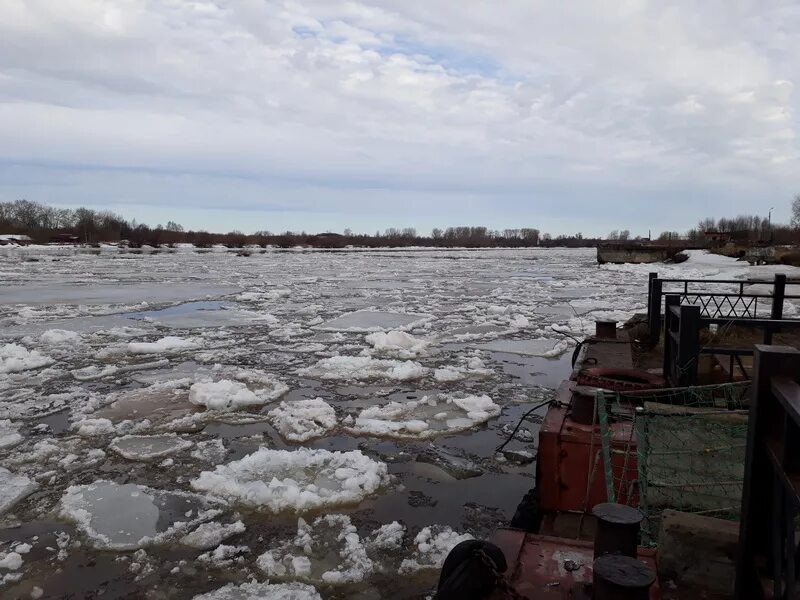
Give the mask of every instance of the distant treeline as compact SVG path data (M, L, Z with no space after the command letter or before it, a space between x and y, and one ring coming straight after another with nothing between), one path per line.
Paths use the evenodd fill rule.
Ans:
M515 247L554 246L587 247L596 245L600 240L584 238L581 234L553 237L534 228L491 230L486 227L449 227L445 229L434 229L429 236L419 235L414 228L399 229L391 228L373 235L355 234L346 229L343 234L333 233L309 234L305 232L292 232L274 233L264 230L251 234L234 231L226 233L186 230L177 223L170 221L165 225L150 226L125 219L110 211L97 211L85 208L69 209L56 208L25 200L12 202L0 202L0 234L24 234L39 243L77 243L126 242L133 247L148 245L156 247L180 244L192 244L198 247L209 247L220 244L230 247L241 247L248 245L287 247L304 246L327 248L342 248L350 245L364 247L426 246L435 247Z
M800 239L800 229L795 225L789 225L778 223L773 223L769 217L754 215L741 215L731 218L704 218L693 228L683 234L673 231L664 231L657 236L658 241L670 241L683 240L699 246L706 245L713 246L728 243L747 245L775 243L780 245L797 243ZM618 238L612 237L618 232L612 232L608 239L623 239L622 234L628 232L622 232Z

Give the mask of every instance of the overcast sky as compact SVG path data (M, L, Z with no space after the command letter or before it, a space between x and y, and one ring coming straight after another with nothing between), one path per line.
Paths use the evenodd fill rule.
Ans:
M407 0L215 0L0 0L0 200L28 199L56 205L106 208L151 224L175 220L191 228L256 230L361 231L411 226L423 231L449 225L530 226L556 233L606 234L609 230L629 228L635 234L691 227L700 217L773 212L773 219L788 220L790 198L800 191L800 100L800 3L765 0L667 1Z

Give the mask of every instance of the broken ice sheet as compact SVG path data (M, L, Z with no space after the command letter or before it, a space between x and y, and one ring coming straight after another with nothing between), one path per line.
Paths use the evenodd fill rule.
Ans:
M363 581L374 571L374 563L368 556L365 546L347 515L335 514L319 517L310 524L302 518L298 519L297 534L294 539L261 555L257 560L258 567L270 578L287 578L332 584L353 583Z
M95 547L116 550L129 550L151 545L163 543L220 514L219 503L198 495L174 491L157 490L134 484L119 484L109 481L100 480L88 485L69 486L60 503L60 516L74 522L81 531L88 536Z
M335 410L321 398L285 402L281 402L279 406L269 412L268 415L273 425L284 438L291 441L300 442L325 435L329 431L337 425Z
M469 534L459 534L446 526L434 525L422 529L414 539L415 551L411 558L403 560L400 567L400 573L408 573L428 569L437 569L441 568L449 552L458 544L474 538Z
M18 475L0 466L0 514L4 513L10 509L18 502L30 494L38 487L36 483L23 475Z
M430 315L398 313L394 312L361 310L345 314L319 325L317 329L329 331L370 332L393 330L407 330L420 325L430 319Z
M417 362L385 359L377 359L366 356L334 356L322 359L312 366L300 369L296 372L301 376L316 377L326 380L366 380L382 378L403 381L418 379L426 376L429 370Z
M149 461L157 458L161 458L188 449L194 444L190 441L185 440L174 434L162 434L160 435L127 435L116 438L111 441L109 448L126 459L136 461Z
M369 435L402 439L428 439L435 436L463 431L487 421L500 414L501 408L487 395L462 396L451 394L441 394L437 396L425 396L419 401L398 402L394 401L384 405L371 406L361 411L346 429L356 435Z
M292 451L261 449L239 460L218 467L213 471L204 471L190 483L193 488L230 501L274 512L292 511L299 512L345 504L356 504L390 482L386 463L371 459L358 450L342 452L303 448Z
M195 596L191 600L323 600L314 587L297 582L278 584L254 583L244 583L238 586L232 583L213 591Z

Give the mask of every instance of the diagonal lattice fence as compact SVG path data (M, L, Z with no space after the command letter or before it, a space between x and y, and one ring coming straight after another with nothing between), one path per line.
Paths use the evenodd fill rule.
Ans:
M598 392L597 405L608 500L637 505L645 515L642 531L644 544L656 544L662 510L671 509L729 519L738 519L741 501L747 434L749 382L631 394L627 393ZM615 431L630 431L629 439L621 444ZM623 457L625 468L618 468ZM622 429L613 424L627 424Z

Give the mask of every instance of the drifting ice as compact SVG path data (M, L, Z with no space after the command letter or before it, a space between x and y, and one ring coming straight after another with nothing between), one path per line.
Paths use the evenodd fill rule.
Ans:
M273 425L285 439L299 442L322 436L336 426L336 416L333 408L320 398L287 402L281 402L279 406L268 413Z
M366 456L360 451L338 452L303 448L293 451L262 449L239 460L218 467L213 471L204 471L191 484L194 489L249 506L267 509L275 513L286 511L298 512L345 504L357 503L389 482L387 466Z
M361 356L335 356L319 360L316 364L306 368L298 370L298 374L311 377L318 377L325 380L363 380L384 378L402 381L422 378L430 371L417 362L411 361L387 360Z

